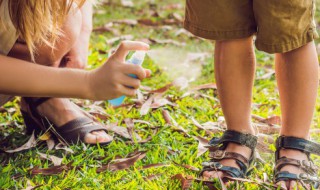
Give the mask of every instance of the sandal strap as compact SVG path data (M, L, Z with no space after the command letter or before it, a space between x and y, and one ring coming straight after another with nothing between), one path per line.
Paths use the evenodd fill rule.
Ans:
M213 152L211 152L209 153L209 157L214 161L220 161L224 159L232 159L236 160L237 164L242 168L245 170L249 167L249 160L242 155L238 153L234 152L227 152L223 150L217 150Z
M108 132L106 128L101 126L102 125L98 125L90 119L86 117L80 117L69 122L60 127L55 128L60 137L61 138L65 138L62 140L73 143L77 143L79 140L83 142L84 142L84 139L85 135L94 131L98 131L102 130L106 132Z
M234 178L244 178L245 176L245 174L240 169L233 167L229 166L225 166L218 162L211 161L209 162L204 162L202 163L203 167L203 169L200 174L201 177L203 173L203 172L208 171L221 171Z
M246 134L231 130L226 130L223 135L222 137L215 137L210 140L209 145L214 146L225 146L230 142L236 143L247 147L254 151L255 148L257 144L257 136L255 136L251 134Z
M315 175L317 174L317 169L318 169L311 160L298 160L291 158L283 157L279 159L278 159L276 163L275 169L278 171L280 171L284 166L291 165L299 168L310 174Z
M316 143L301 138L280 136L276 142L276 148L275 157L276 161L275 172L275 176L274 178L276 183L280 181L286 181L293 180L306 182L316 189L320 186L320 180L317 173L318 168L314 164L310 158L310 154L320 155L320 145ZM308 160L298 160L291 158L284 157L280 157L280 149L293 149L298 150L303 152L308 155ZM303 169L304 173L296 174L291 173L287 171L280 171L283 167L289 165L293 166Z
M291 137L281 136L277 139L276 143L276 147L278 151L279 150L282 148L289 149L294 149L310 154L315 154L320 156L320 144L304 139L295 137Z
M246 134L231 130L226 130L222 136L223 137L215 137L210 140L209 144L210 146L208 147L210 152L209 156L211 159L211 161L203 163L203 169L200 174L201 176L204 171L221 171L232 177L239 178L244 178L247 174L248 169L250 165L254 159L254 150L257 144L257 137L251 134ZM247 147L251 149L252 153L249 159L238 153L234 152L228 152L224 150L230 142L236 143ZM225 166L218 162L224 159L231 159L235 160L239 168L229 166Z

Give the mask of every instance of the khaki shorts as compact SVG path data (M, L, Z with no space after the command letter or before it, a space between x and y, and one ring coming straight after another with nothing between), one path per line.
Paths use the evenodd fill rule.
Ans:
M186 17L184 25L187 30L200 37L213 40L225 40L245 38L256 34L256 45L257 49L270 53L282 53L290 51L300 47L312 41L319 36L316 31L316 25L314 21L315 5L315 0L187 0Z

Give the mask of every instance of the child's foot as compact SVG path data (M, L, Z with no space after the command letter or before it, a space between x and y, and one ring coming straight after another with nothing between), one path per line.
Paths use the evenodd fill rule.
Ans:
M46 117L47 119L55 124L55 126L62 126L72 120L82 117L88 117L88 116L84 114L82 110L77 105L73 104L70 100L66 99L58 98L50 98L45 102L37 107L37 111L42 115ZM89 144L104 143L110 142L112 139L112 137L108 135L105 131L94 131L85 135L84 142ZM26 110L27 104L22 98L21 104L22 110Z
M243 156L249 160L250 157L252 152L250 148L234 143L232 143L230 142L225 150L227 152L234 152L239 154ZM223 179L225 177L230 177L229 175L222 171L206 171L203 173L203 177L206 179L212 179L219 178ZM227 159L227 158L220 161L218 162L224 166L228 166L233 167L240 169L239 165L237 164L235 159Z
M284 149L280 150L280 158L283 157L290 158L302 161L303 160L308 160L308 158L306 154L298 150L290 149ZM276 184L278 185L284 189L290 190L299 189L298 186L302 187L301 186L301 184L297 183L298 182L293 180L291 181L280 181ZM298 167L290 165L286 165L279 171L287 171L291 173L296 174L304 173L304 171Z

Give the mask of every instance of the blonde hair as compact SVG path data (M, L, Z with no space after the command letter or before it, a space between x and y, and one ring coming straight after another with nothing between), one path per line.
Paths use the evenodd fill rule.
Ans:
M30 52L32 60L34 60L34 55L37 51L36 44L44 43L54 48L55 42L62 34L60 29L67 15L72 8L74 4L77 4L79 8L84 2L86 0L0 0L0 9L2 13L0 15L0 25L5 26L6 20L4 15L9 15L13 25L17 31L17 35L23 39L26 43ZM3 8L7 6L7 9ZM8 11L5 14L4 11Z

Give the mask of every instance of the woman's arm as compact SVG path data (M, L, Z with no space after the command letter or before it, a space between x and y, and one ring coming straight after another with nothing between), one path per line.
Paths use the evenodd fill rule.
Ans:
M142 50L148 51L149 47L147 44L140 42L126 41L121 43L118 49L109 59L105 64L95 70L89 71L65 68L56 68L43 66L13 58L0 55L0 94L19 95L23 96L46 97L67 97L88 99L97 100L105 100L115 98L124 95L131 96L135 95L135 89L139 88L140 84L140 81L150 75L150 71L144 69L139 66L125 63L125 58L129 51ZM133 74L137 75L139 79L129 77L128 74ZM134 87L134 89L127 87L129 86Z
M0 55L0 93L3 94L46 97L48 96L61 97L67 97L88 98L89 94L88 84L88 72L80 70L70 69L65 69L42 66L21 60Z

